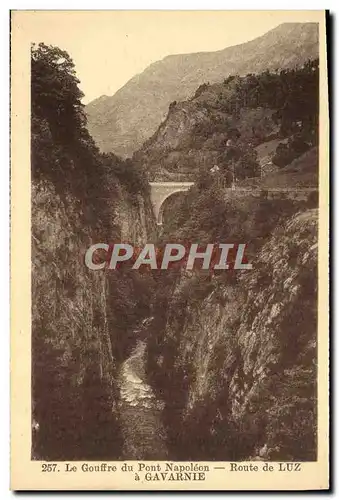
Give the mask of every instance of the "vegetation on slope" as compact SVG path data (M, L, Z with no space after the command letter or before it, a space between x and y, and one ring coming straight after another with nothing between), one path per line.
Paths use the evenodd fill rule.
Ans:
M163 159L169 172L171 150L176 149L176 162L184 161L194 144L198 165L207 142L219 138L224 133L221 152L229 139L239 186L249 187L249 191L241 195L226 189L230 182L226 161L219 160L217 173L210 173L211 164L199 168L195 184L186 195L176 196L164 212L165 223L161 237L161 243L176 241L206 243L247 243L247 259L254 265L251 271L197 271L174 270L159 278L152 311L154 319L148 345L147 369L149 378L159 397L165 400L164 421L168 433L171 456L175 459L264 460L316 460L316 333L317 297L317 195L313 193L301 200L283 193L271 198L266 190L272 187L299 187L317 187L318 154L317 150L318 78L318 61L312 61L295 70L230 78L221 86L204 86L189 103L173 104L167 120L145 148L145 169L150 152L150 166L156 165L155 155ZM287 151L282 147L275 153L277 142L271 154L276 162L276 171L261 178L243 168L239 160L248 168L247 154L263 143L288 137ZM172 117L186 110L186 128ZM222 112L229 121L215 120ZM193 120L200 112L199 125ZM253 185L261 194L250 192Z
M33 458L49 460L96 459L119 458L121 451L121 440L115 407L117 394L115 379L118 363L125 358L135 341L132 334L134 327L149 311L148 286L142 276L136 276L122 270L113 276L101 271L89 271L84 264L84 252L94 242L109 242L129 236L121 227L127 216L134 221L135 238L140 240L146 228L142 228L138 203L138 196L147 196L147 188L134 168L112 155L102 157L86 129L86 119L73 63L68 54L58 48L41 44L32 48L32 134L31 141L32 163L32 365Z
M166 119L152 138L147 141L141 151L135 154L135 159L149 174L151 180L196 180L198 176L209 175L212 167L217 168L225 186L235 181L264 175L269 163L271 171L285 166L317 144L318 140L318 96L319 64L318 59L304 63L303 67L275 72L266 71L258 75L252 74L243 77L231 76L226 79L223 84L202 85L191 100L172 104ZM268 153L261 145L274 143L274 148Z
M148 344L148 376L159 397L165 399L164 421L167 429L172 457L178 459L204 459L243 460L259 456L263 459L300 460L315 460L316 378L316 272L317 202L312 195L304 202L288 199L268 199L264 191L259 198L250 194L242 198L225 199L223 190L215 184L206 190L192 192L163 234L163 241L197 241L202 245L212 242L245 242L248 261L253 264L253 271L169 271L159 279L152 310L154 318Z

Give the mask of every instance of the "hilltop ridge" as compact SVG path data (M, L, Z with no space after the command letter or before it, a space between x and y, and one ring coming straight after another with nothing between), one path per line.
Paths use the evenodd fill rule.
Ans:
M171 55L150 65L141 73L135 76L112 96L102 96L88 104L86 108L89 130L99 148L105 152L112 152L123 157L129 157L154 133L161 122L165 119L169 104L176 100L184 100L191 96L200 84L219 82L231 75L245 75L249 73L259 73L265 70L279 70L302 65L306 60L318 57L318 23L284 23L255 39L242 44L233 46L214 52L203 52L188 54Z

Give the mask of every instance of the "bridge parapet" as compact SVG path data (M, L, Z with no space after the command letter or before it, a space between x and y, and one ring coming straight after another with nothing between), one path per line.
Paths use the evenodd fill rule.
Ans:
M251 187L253 188L241 187L234 188L226 188L223 190L226 198L237 198L247 196L253 196L258 197L262 195L263 193L267 193L267 197L271 199L285 197L290 199L301 200L306 200L311 192L318 192L318 187L289 188L285 187L281 188Z
M318 191L318 188L314 187L294 188L282 187L284 188L248 187L238 187L224 188L225 198L234 198L248 196L261 196L263 192L267 192L268 198L279 198L283 196L292 199L307 199L310 193ZM151 199L156 220L158 225L162 225L163 221L163 205L166 199L175 193L188 191L191 186L194 185L194 182L150 182L151 190Z

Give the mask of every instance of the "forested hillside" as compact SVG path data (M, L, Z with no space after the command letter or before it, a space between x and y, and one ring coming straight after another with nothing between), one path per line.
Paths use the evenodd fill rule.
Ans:
M316 359L317 309L317 242L318 200L316 191L308 193L301 200L283 193L270 199L265 188L255 193L250 190L239 196L236 191L227 193L215 176L207 183L197 183L186 196L177 197L168 210L159 244L170 242L198 242L202 249L210 242L245 243L248 262L252 263L254 269L243 271L187 271L177 268L158 275L156 292L152 302L152 321L148 331L147 354L147 371L149 383L154 387L158 398L165 401L163 420L167 431L170 456L178 460L316 460L316 393L317 363ZM305 158L303 162L316 164L316 159ZM294 173L287 175L287 182L291 185Z
M188 271L176 268L158 277L147 347L147 378L165 404L163 416L171 456L178 460L316 460L316 444L317 223L318 217L318 61L314 59L300 68L275 73L265 72L259 75L233 76L218 84L201 86L191 100L171 104L167 119L134 158L155 180L193 179L195 183L186 194L181 193L168 199L164 212L164 222L159 243L176 242L198 242L203 247L210 242L245 243L247 259L253 264L253 269L244 271ZM273 197L268 190L284 188ZM301 196L293 194L295 189L300 189Z
M225 185L230 185L234 181L261 176L290 164L293 160L310 149L317 146L319 60L305 62L302 67L276 72L266 71L258 75L252 74L242 77L236 75L228 77L221 83L212 85L204 84L197 89L193 98L182 102L172 102L166 120L162 123L157 131L134 156L140 167L148 171L151 180L195 180L199 177L209 175L213 166L217 167Z
M149 287L144 276L124 272L108 275L103 272L90 272L84 264L85 251L94 242L108 242L125 238L140 245L152 230L153 219L145 182L131 164L123 164L118 157L101 155L86 129L86 119L73 63L68 54L58 48L41 44L32 48L32 136L31 143L32 165L32 366L33 458L47 460L116 458L120 457L122 444L116 410L117 393L116 376L117 368L134 344L133 328L149 311Z
M221 193L215 194L215 188L205 194L204 216L197 216L197 207L202 205L202 196L192 207L194 211L180 232L171 232L166 241L173 241L182 234L202 244L208 241L249 242L248 260L253 264L253 271L189 272L170 272L160 280L152 312L154 318L148 340L147 373L158 398L165 401L163 416L171 458L179 460L316 460L317 401L316 396L317 364L316 344L317 322L317 211L314 201L302 204L294 204L290 202L249 199L246 204L234 201L225 204ZM213 223L207 227L205 213L210 213Z

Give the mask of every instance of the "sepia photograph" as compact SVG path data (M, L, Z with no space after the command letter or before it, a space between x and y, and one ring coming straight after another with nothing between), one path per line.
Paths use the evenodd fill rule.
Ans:
M325 11L12 11L12 46L12 101L22 88L28 112L22 151L28 152L24 176L15 170L11 183L24 185L29 205L24 211L29 265L21 279L27 283L27 324L20 329L27 339L25 390L29 403L21 413L12 401L12 419L25 419L25 459L54 483L73 469L75 474L102 473L120 486L116 470L143 488L213 488L208 478L212 471L227 490L223 475L266 470L288 474L324 460L319 488L325 488L328 438L327 353L327 277L328 147ZM25 39L25 84L20 83L19 50ZM22 351L14 351L11 358L19 371ZM12 170L18 161L12 151ZM245 488L239 476L237 490ZM297 472L291 480L297 489Z

